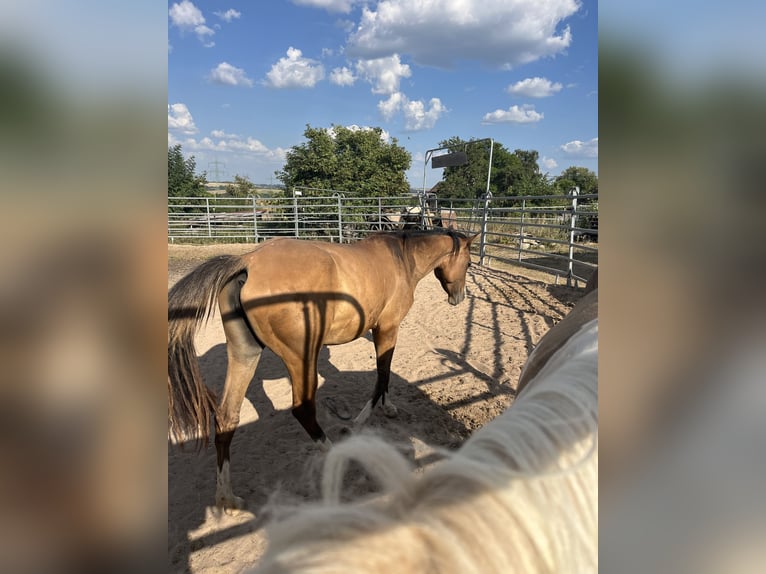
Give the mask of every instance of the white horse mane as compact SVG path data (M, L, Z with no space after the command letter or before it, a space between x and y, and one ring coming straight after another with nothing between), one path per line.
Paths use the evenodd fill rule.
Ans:
M410 572L469 573L512 572L584 573L597 571L598 520L597 385L598 319L588 322L557 351L508 410L479 430L457 451L421 474L413 473L408 461L390 444L376 437L357 436L335 446L326 456L323 477L323 502L303 508L268 527L269 547L253 573ZM340 502L344 473L351 460L357 461L382 487L384 495L356 503Z

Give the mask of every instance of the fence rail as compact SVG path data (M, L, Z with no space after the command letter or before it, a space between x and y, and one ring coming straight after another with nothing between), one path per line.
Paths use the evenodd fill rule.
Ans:
M299 191L292 196L232 198L218 197L190 198L168 198L168 241L173 242L260 242L273 237L309 238L344 243L355 241L377 231L414 228L450 227L481 235L477 245L480 266L500 263L521 264L566 277L568 284L583 280L598 263L598 196L579 194L535 196L492 196L475 199L441 198L431 195L365 198L348 197L341 192L322 195Z

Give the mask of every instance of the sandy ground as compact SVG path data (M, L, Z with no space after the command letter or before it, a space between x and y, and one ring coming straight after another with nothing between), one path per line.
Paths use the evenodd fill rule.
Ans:
M438 449L456 449L470 434L502 412L513 401L515 384L528 354L548 329L566 314L583 290L554 284L552 276L519 267L503 270L473 267L467 277L468 297L457 307L450 306L437 280L430 274L417 287L414 305L402 324L393 362L389 398L399 408L399 417L387 418L378 406L365 427L399 443L416 468L423 468L439 459ZM168 547L171 572L237 573L256 562L267 546L263 528L272 502L314 500L317 496L317 474L323 457L290 413L290 385L282 361L266 349L242 407L240 426L232 443L232 484L236 495L245 497L247 508L234 516L220 515L212 507L215 488L215 450L212 446L200 454L168 447ZM323 349L319 364L318 418L331 440L337 441L370 396L375 380L374 348L369 335L347 344ZM197 349L205 382L218 391L226 372L225 340L219 319L215 316L197 336ZM244 253L253 247L242 245L190 246L168 245L168 287L203 260L218 253ZM361 493L375 490L360 471L348 478L351 492Z

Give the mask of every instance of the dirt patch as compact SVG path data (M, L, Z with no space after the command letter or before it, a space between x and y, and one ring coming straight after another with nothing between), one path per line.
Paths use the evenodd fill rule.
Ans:
M415 293L415 303L402 324L392 366L389 398L399 408L399 417L388 419L378 407L371 416L366 427L401 445L416 468L423 468L440 458L435 448L457 449L468 436L503 411L513 401L515 385L528 354L548 329L562 318L581 295L582 290L553 284L553 276L519 267L500 270L472 266L467 277L468 297L457 307L450 306L437 280L431 275L422 280ZM169 472L168 539L171 572L237 572L256 562L267 546L263 526L269 514L268 504L275 496L296 501L316 499L316 473L323 457L290 413L291 390L285 367L275 355L265 350L241 411L241 422L232 445L232 482L235 494L245 498L248 508L236 516L219 516L211 509L215 488L215 450L212 446L198 455L169 446ZM369 335L347 344L322 349L319 364L318 419L332 441L340 440L349 415L354 417L369 399L375 380L374 348ZM226 369L225 340L219 318L215 315L198 335L196 343L203 375L212 388L220 392ZM168 245L168 287L204 260L218 254L242 254L252 249L252 245ZM350 476L348 485L353 492L367 492L375 489L360 472Z

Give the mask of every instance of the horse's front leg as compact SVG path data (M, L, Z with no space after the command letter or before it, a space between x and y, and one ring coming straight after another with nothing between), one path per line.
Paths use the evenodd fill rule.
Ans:
M354 421L356 425L361 425L367 420L376 404L380 399L385 415L394 418L397 414L397 409L391 402L386 400L390 376L392 359L398 335L399 325L387 328L379 327L373 330L373 336L376 350L377 364L377 379L373 395Z

